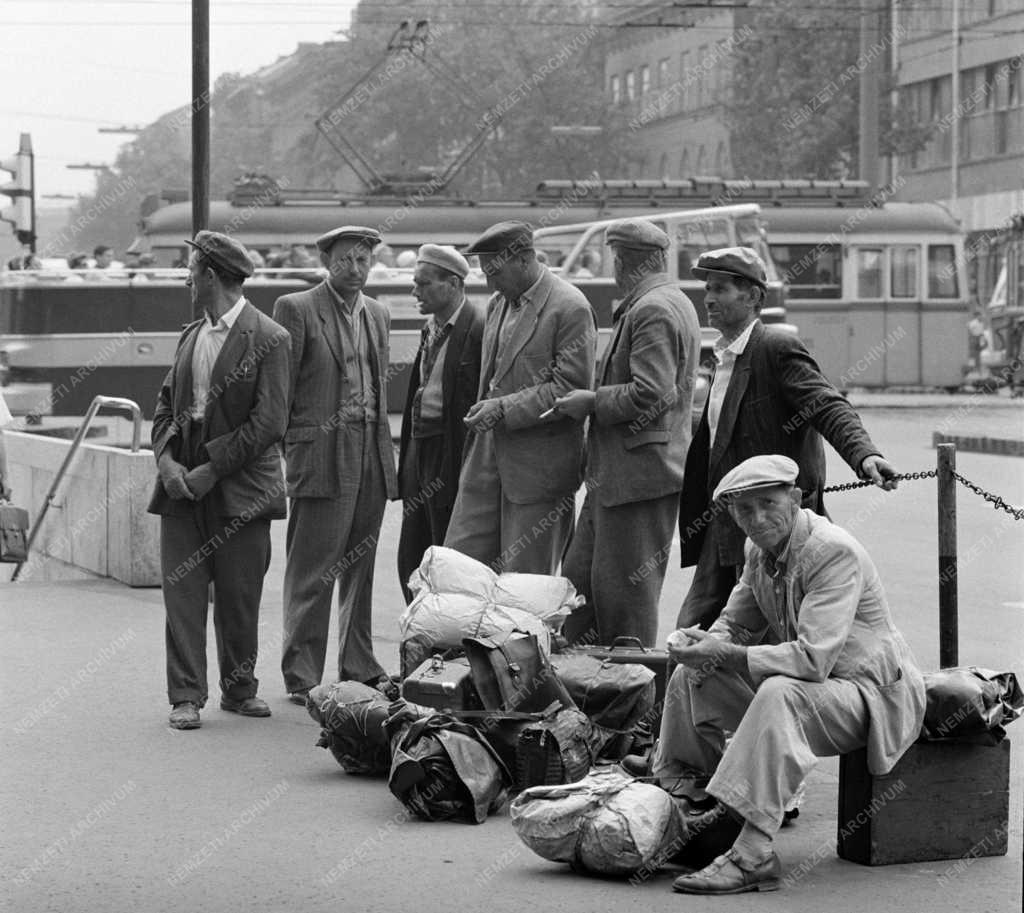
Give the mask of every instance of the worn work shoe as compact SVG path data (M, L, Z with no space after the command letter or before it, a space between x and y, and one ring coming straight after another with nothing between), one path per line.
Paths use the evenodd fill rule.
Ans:
M774 852L762 862L751 868L731 849L700 870L677 878L673 884L673 890L682 893L709 895L723 895L759 891L778 891L781 874L781 863Z
M305 688L293 692L289 692L288 697L289 701L300 706L306 706L307 702L307 698L310 692L310 688Z
M174 704L169 717L169 726L174 729L184 730L199 729L201 724L199 709L195 703L187 701Z
M646 777L651 774L650 760L650 755L627 755L618 762L626 773L639 778Z
M226 696L222 696L220 704L221 709L227 711L250 717L270 717L272 712L266 702L255 696L240 700L232 699Z

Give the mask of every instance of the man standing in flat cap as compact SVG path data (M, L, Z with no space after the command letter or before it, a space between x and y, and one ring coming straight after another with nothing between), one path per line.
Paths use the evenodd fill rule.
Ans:
M361 294L370 270L372 249L382 240L376 229L345 225L318 238L317 245L329 278L312 289L278 298L273 315L291 335L292 364L289 391L289 420L285 440L286 474L290 501L284 593L284 635L282 665L285 687L294 702L303 704L310 688L320 684L324 672L332 596L337 579L339 616L338 679L377 684L386 673L374 656L371 631L373 575L377 543L386 501L398 494L387 408L387 372L389 361L389 313L383 305Z
M664 787L687 799L694 833L716 831L719 839L736 840L728 851L712 860L682 857L682 861L705 868L675 880L675 891L697 894L728 894L779 888L781 867L772 845L786 807L819 757L835 756L866 747L868 770L877 777L888 773L919 735L926 705L923 678L910 649L895 626L877 570L863 546L846 531L801 505L797 464L783 455L769 454L747 459L722 476L712 495L748 538L742 576L710 631L688 627L669 636L669 651L679 665L669 682L652 772ZM734 733L726 748L725 732Z
M412 599L407 583L411 573L418 567L428 546L444 543L459 482L466 433L465 416L475 402L479 384L484 317L480 310L466 299L464 284L470 264L452 247L427 244L419 248L413 281L420 312L428 317L415 360L402 420L399 462L399 485L404 507L398 554L398 568L401 584L407 603Z
M596 390L575 390L555 401L556 412L580 421L590 417L587 445L587 494L562 571L587 598L587 605L572 615L564 631L570 639L609 644L619 636L637 637L648 647L656 645L659 600L676 521L687 450L690 442L693 389L699 355L700 329L694 306L666 272L667 234L646 219L626 219L608 226L605 238L613 253L616 284L624 297L615 312L612 337L599 369Z
M263 582L271 556L270 521L285 517L285 496L278 445L287 425L287 388L289 372L289 338L287 332L245 299L241 285L254 271L245 248L227 235L201 230L189 244L192 248L186 285L205 316L186 327L178 343L174 363L161 388L153 421L152 440L159 475L148 510L161 516L161 568L165 601L168 697L172 707L169 723L174 729L197 729L207 697L206 638L209 584L214 586L214 613L222 709L253 717L270 716L269 706L256 695L258 682L254 675L258 643L258 618Z
M705 304L710 325L722 334L715 344L717 366L703 413L688 454L680 505L679 524L683 567L696 565L695 576L678 615L678 626L709 626L718 616L742 570L744 534L726 513L711 506L710 494L726 473L749 457L765 453L785 454L799 465L798 485L803 495L803 506L824 515L825 460L822 440L823 436L859 476L888 490L896 488L895 471L873 443L853 408L828 380L795 334L764 326L758 318L766 293L766 267L752 248L736 247L702 253L692 274L706 282Z
M472 432L445 544L492 566L495 570L555 574L573 528L576 493L582 480L583 424L554 411L555 400L574 389L589 388L593 383L597 331L593 313L583 293L538 263L529 224L504 221L489 228L464 253L478 255L489 289L494 292L488 306L482 346L482 368L478 400L464 419Z

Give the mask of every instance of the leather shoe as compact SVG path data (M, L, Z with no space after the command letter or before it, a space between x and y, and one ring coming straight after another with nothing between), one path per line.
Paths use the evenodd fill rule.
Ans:
M401 682L397 676L382 675L377 679L372 679L363 683L379 691L390 701L398 700L401 696L400 686Z
M710 895L736 894L754 891L778 891L782 865L774 852L761 863L751 867L731 848L700 871L678 877L673 884L673 890L682 893Z
M311 689L305 688L293 692L289 692L288 699L294 704L302 706L306 706L307 702L307 698Z
M199 707L193 702L187 701L174 704L169 717L169 726L174 729L185 730L198 729L201 725Z
M240 700L232 699L226 696L222 696L220 704L221 709L227 711L250 717L271 717L271 711L266 702L255 696Z
M635 777L641 778L649 776L651 772L649 755L627 755L618 762L625 772Z
M694 869L701 869L709 865L733 846L743 826L743 819L734 813L726 806L716 801L712 807L702 812L698 810L703 804L684 799L677 800L685 817L685 842L673 859Z

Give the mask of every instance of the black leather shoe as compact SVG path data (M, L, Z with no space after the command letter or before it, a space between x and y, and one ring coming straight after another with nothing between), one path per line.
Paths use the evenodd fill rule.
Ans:
M306 706L310 689L307 688L288 693L288 699L294 704L302 706Z
M629 774L635 777L646 777L650 775L650 756L634 755L627 755L619 761L620 766Z
M271 717L271 711L266 702L255 696L240 700L232 699L226 696L222 696L220 704L221 709L227 711L250 717Z

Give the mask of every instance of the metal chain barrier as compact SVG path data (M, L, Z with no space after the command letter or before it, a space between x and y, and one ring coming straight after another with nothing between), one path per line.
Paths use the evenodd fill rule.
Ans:
M1015 508L999 496L986 491L954 470L953 474L956 480L984 499L992 504L994 508L1003 510L1019 521L1024 519L1024 508ZM851 483L829 486L824 489L824 493L847 491L871 486L876 483L870 481L860 481ZM931 470L897 475L893 478L897 481L916 480L937 477L937 470Z

